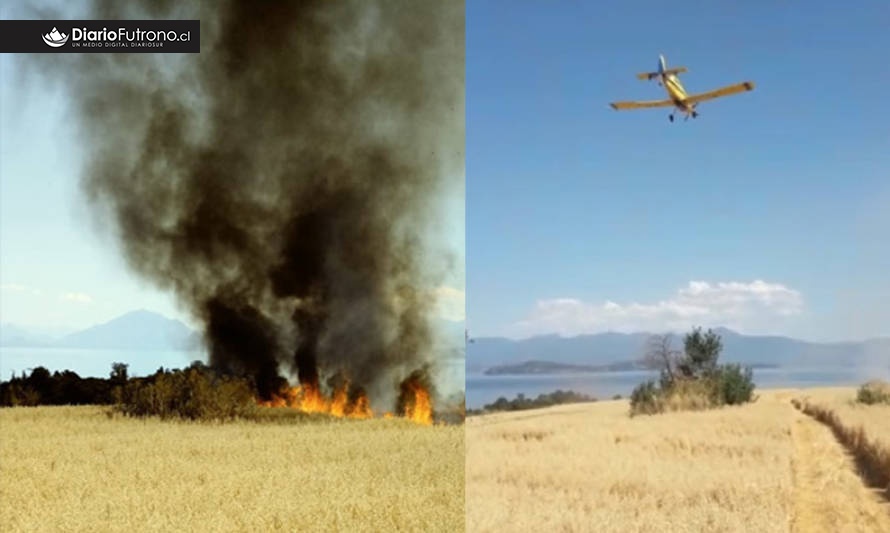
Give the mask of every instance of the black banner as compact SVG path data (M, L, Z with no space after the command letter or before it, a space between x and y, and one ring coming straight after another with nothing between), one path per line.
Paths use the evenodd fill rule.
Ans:
M0 53L200 53L200 20L0 20Z

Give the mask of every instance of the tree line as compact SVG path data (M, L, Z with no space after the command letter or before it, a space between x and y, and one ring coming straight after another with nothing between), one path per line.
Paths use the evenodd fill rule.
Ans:
M127 364L117 362L112 364L112 368L108 378L88 377L81 377L76 372L69 370L51 372L46 368L41 366L31 369L30 374L23 371L17 377L14 373L9 380L0 382L0 406L6 407L17 406L62 405L106 405L115 403L114 389L124 387L129 383L154 383L159 377L172 372L160 367L153 375L142 378L129 378ZM195 361L190 368L196 368L205 366L199 361Z
M515 399L509 400L504 397L500 397L493 403L484 405L482 409L471 409L466 412L470 415L483 414L489 412L514 411L541 408L570 403L595 402L597 398L569 390L568 391L558 390L548 394L540 394L535 398L528 398L520 392Z

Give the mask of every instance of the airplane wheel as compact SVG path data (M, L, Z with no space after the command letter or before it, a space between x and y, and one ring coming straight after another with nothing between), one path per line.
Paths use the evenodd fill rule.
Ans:
M672 122L674 121L674 117L673 115L669 115L669 121Z

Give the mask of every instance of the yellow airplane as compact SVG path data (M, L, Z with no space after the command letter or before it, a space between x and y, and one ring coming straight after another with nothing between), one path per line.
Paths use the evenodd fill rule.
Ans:
M664 87L668 93L669 99L653 101L626 101L610 103L611 108L618 110L663 107L674 107L687 115L684 120L688 120L689 116L695 118L699 115L695 109L699 102L747 91L754 90L754 83L749 81L744 82L714 90L709 92L691 95L687 94L678 78L678 74L688 72L685 66L666 68L666 63L663 55L659 55L658 71L637 74L638 79L645 80L659 79L659 85ZM669 116L669 121L674 122L673 111Z

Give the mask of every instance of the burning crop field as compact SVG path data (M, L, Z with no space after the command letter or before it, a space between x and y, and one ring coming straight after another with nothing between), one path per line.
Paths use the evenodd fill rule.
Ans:
M40 494L22 502L19 526L32 532L44 517L49 529L90 529L89 522L60 522L74 507L85 511L84 520L108 520L121 527L176 529L299 530L456 530L463 526L462 381L448 377L447 367L462 361L463 341L440 328L442 295L463 293L463 249L448 240L463 229L463 213L450 213L447 198L464 198L464 2L292 2L231 0L220 2L96 2L61 13L40 10L36 17L79 20L200 19L201 54L133 53L43 54L17 58L23 82L64 88L83 161L81 188L95 226L112 241L129 270L152 287L173 295L181 310L199 326L212 378L247 384L253 415L227 425L192 425L149 418L142 427L116 415L104 421L89 409L73 410L69 427L39 425L62 411L20 410L4 413L4 429L29 438L3 441L3 500L14 492L9 480L24 475ZM220 521L194 524L164 512L166 495L135 489L152 480L170 494L193 492L206 511L183 511L212 519L211 511L224 510ZM330 505L315 519L303 496L308 492L319 500L359 503ZM37 463L9 469L43 445L56 450ZM98 493L101 464L121 460ZM258 420L306 420L306 424L257 424ZM199 392L197 387L178 396L190 402ZM92 486L82 469L96 469ZM141 395L151 404L160 389Z
M444 359L454 358L463 341L441 334L435 324L443 287L462 282L462 250L448 244L446 232L464 228L462 217L446 211L444 198L463 197L464 24L462 3L368 2L231 2L185 5L169 2L120 3L97 2L87 16L109 19L200 18L201 54L67 54L28 58L25 71L67 86L86 158L82 176L83 190L97 222L114 236L129 269L151 284L174 295L181 308L201 326L211 368L220 375L249 379L262 406L282 406L358 419L400 410L414 420L429 420L436 388L462 389L462 383L438 384Z
M288 405L308 411L362 417L393 410L409 387L412 416L420 418L446 358L454 356L462 341L441 334L435 324L443 287L462 292L463 251L447 238L463 228L462 214L447 211L447 199L463 198L464 90L464 28L462 3L369 2L231 2L185 5L169 2L120 3L97 2L88 16L107 19L200 18L201 54L66 54L28 58L25 71L67 86L86 158L82 176L83 191L99 225L114 236L129 269L156 287L174 294L181 308L202 326L210 367L222 375L249 378L262 405Z
M334 418L342 418L362 420L378 417L386 419L401 417L420 425L432 425L434 421L434 411L429 385L424 383L424 373L415 372L399 385L401 390L395 412L387 411L377 414L371 409L368 397L361 389L351 389L348 381L341 380L339 385L333 386L330 398L311 384L305 386L299 385L286 387L267 400L257 400L257 405L261 408L286 408L301 413L327 415ZM446 419L463 421L464 413L458 412L462 406L456 403L446 407L450 410L442 415L439 423L444 424Z

